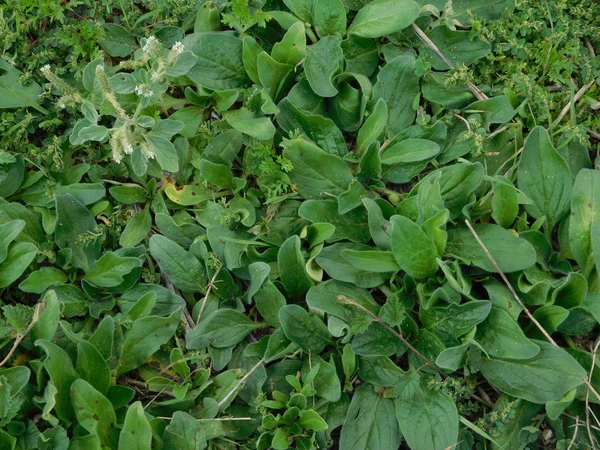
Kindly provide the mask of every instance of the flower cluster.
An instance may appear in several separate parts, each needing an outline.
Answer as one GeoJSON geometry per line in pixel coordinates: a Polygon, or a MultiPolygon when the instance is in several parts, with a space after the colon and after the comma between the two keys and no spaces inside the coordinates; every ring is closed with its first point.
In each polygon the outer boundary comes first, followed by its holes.
{"type": "Polygon", "coordinates": [[[172,46],[171,51],[172,52],[177,55],[180,55],[185,49],[184,45],[179,41],[178,41],[172,46]]]}
{"type": "Polygon", "coordinates": [[[138,84],[135,88],[135,92],[138,96],[143,97],[150,97],[155,94],[154,93],[150,86],[146,84],[138,84]]]}

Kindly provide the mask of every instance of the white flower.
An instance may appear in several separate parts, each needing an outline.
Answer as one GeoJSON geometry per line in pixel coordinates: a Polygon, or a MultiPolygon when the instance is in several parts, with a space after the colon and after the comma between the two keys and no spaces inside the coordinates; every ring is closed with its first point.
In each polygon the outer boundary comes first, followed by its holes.
{"type": "Polygon", "coordinates": [[[135,88],[135,92],[138,96],[149,97],[153,96],[154,94],[153,90],[151,90],[149,85],[145,84],[138,84],[135,88]]]}
{"type": "Polygon", "coordinates": [[[159,42],[159,40],[154,36],[150,36],[146,41],[142,49],[144,53],[148,53],[154,50],[158,46],[159,42]]]}
{"type": "Polygon", "coordinates": [[[130,144],[126,144],[124,147],[124,151],[126,154],[130,154],[132,153],[134,149],[132,145],[130,144]]]}
{"type": "Polygon", "coordinates": [[[113,151],[113,160],[118,164],[120,164],[122,160],[122,155],[119,153],[115,151],[113,151]]]}
{"type": "Polygon", "coordinates": [[[51,71],[51,66],[49,64],[45,64],[40,70],[41,73],[45,75],[47,73],[51,71]]]}
{"type": "Polygon", "coordinates": [[[178,41],[172,46],[171,51],[177,55],[180,55],[185,49],[183,44],[179,41],[178,41]]]}

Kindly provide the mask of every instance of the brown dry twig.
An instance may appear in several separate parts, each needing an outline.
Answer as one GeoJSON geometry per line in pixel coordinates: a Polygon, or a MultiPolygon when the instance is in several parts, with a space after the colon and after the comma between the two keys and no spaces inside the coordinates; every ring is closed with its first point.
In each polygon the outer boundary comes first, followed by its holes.
{"type": "Polygon", "coordinates": [[[0,363],[0,367],[4,366],[12,357],[12,356],[17,349],[20,344],[39,320],[46,306],[46,302],[41,302],[36,305],[34,310],[32,320],[31,322],[22,334],[18,335],[12,347],[7,355],[0,363]]]}

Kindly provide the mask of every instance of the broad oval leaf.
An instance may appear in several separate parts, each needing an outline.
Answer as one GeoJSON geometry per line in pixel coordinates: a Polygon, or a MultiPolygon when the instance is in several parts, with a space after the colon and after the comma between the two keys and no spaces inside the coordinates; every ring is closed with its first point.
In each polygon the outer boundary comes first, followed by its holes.
{"type": "Polygon", "coordinates": [[[568,392],[582,384],[587,376],[586,371],[580,366],[576,360],[563,349],[543,341],[531,340],[540,347],[540,351],[535,357],[528,359],[489,359],[484,361],[481,367],[481,372],[486,379],[507,394],[535,403],[542,404],[560,399],[568,392]]]}
{"type": "Polygon", "coordinates": [[[364,385],[358,388],[352,399],[342,427],[340,442],[340,449],[349,450],[397,450],[401,442],[401,436],[397,421],[395,417],[393,400],[384,398],[376,393],[371,385],[364,385]]]}
{"type": "Polygon", "coordinates": [[[449,395],[441,390],[430,389],[422,384],[407,386],[396,401],[396,414],[402,434],[412,450],[443,450],[454,447],[458,441],[459,416],[455,403],[449,395]]]}
{"type": "Polygon", "coordinates": [[[434,275],[438,269],[437,260],[437,249],[435,245],[431,240],[419,226],[409,219],[403,216],[395,215],[390,220],[392,224],[391,239],[391,246],[392,252],[400,268],[410,275],[416,278],[423,278],[434,275]]]}
{"type": "Polygon", "coordinates": [[[207,282],[206,274],[204,268],[196,258],[176,243],[166,237],[158,235],[154,235],[150,240],[150,252],[157,261],[161,269],[173,284],[183,291],[192,292],[202,292],[207,282]]]}
{"type": "Polygon", "coordinates": [[[315,145],[300,139],[296,139],[286,142],[283,155],[291,161],[293,168],[289,173],[289,177],[296,186],[298,193],[305,199],[325,197],[327,194],[338,195],[347,190],[352,180],[352,173],[346,164],[340,157],[327,153],[315,145]]]}
{"type": "Polygon", "coordinates": [[[333,82],[333,77],[339,69],[343,58],[343,52],[341,46],[341,39],[338,37],[326,36],[313,45],[307,46],[306,51],[306,58],[304,64],[305,71],[307,79],[313,91],[318,95],[322,97],[333,97],[339,92],[333,82]]]}
{"type": "Polygon", "coordinates": [[[251,320],[244,314],[232,309],[219,309],[201,320],[198,325],[187,334],[186,339],[186,346],[190,349],[201,349],[210,345],[216,348],[225,348],[230,347],[236,344],[246,337],[249,333],[258,328],[264,327],[265,323],[258,323],[251,320]]]}
{"type": "Polygon", "coordinates": [[[440,151],[440,146],[436,143],[432,141],[424,139],[406,139],[395,143],[391,142],[388,148],[383,153],[381,156],[381,163],[384,164],[389,165],[401,163],[410,163],[429,160],[435,157],[440,151]]]}
{"type": "Polygon", "coordinates": [[[567,213],[571,201],[572,179],[569,167],[563,158],[555,149],[550,136],[544,128],[538,126],[529,133],[525,143],[518,170],[518,188],[532,200],[533,204],[525,205],[526,210],[535,218],[539,219],[544,216],[546,217],[545,228],[551,231],[558,222],[567,213]]]}
{"type": "Polygon", "coordinates": [[[505,311],[496,307],[492,307],[489,315],[478,327],[475,337],[475,339],[490,356],[501,358],[520,359],[527,359],[535,357],[540,352],[540,347],[527,338],[516,321],[505,311]]]}
{"type": "Polygon", "coordinates": [[[328,329],[322,321],[315,315],[308,312],[298,305],[286,305],[280,309],[279,318],[282,328],[285,334],[290,340],[298,345],[303,351],[318,354],[324,349],[326,345],[332,342],[328,329]]]}
{"type": "MultiPolygon", "coordinates": [[[[526,240],[518,237],[510,231],[494,224],[474,224],[473,228],[495,260],[501,270],[506,273],[524,270],[534,265],[536,261],[536,253],[534,247],[526,240]]],[[[447,253],[466,263],[475,265],[489,272],[496,272],[496,269],[469,229],[463,227],[449,230],[446,249],[447,253]]]]}
{"type": "Polygon", "coordinates": [[[414,0],[376,0],[369,3],[359,10],[353,22],[348,30],[349,33],[369,38],[377,38],[400,31],[409,26],[416,20],[420,13],[420,7],[414,0]]]}

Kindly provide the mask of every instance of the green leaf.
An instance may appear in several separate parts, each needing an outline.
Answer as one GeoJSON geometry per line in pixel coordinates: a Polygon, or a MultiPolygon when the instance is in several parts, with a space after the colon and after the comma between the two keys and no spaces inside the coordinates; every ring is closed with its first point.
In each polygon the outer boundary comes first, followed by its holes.
{"type": "Polygon", "coordinates": [[[161,135],[151,133],[145,134],[144,138],[154,156],[162,169],[163,170],[175,173],[179,171],[179,165],[176,147],[168,139],[161,135]]]}
{"type": "Polygon", "coordinates": [[[376,38],[395,33],[404,29],[409,26],[416,20],[420,13],[420,6],[412,0],[374,0],[360,9],[347,32],[353,34],[368,38],[376,38]]]}
{"type": "Polygon", "coordinates": [[[506,311],[496,307],[492,307],[489,315],[478,327],[475,338],[488,355],[499,358],[524,359],[529,359],[534,357],[540,352],[540,347],[527,338],[516,321],[512,319],[506,311]]]}
{"type": "Polygon", "coordinates": [[[320,198],[328,194],[338,195],[347,190],[352,180],[352,175],[346,163],[339,157],[325,152],[318,147],[306,141],[299,139],[295,139],[286,142],[283,154],[293,164],[293,169],[288,175],[296,187],[298,193],[304,198],[320,198]]]}
{"type": "Polygon", "coordinates": [[[190,49],[198,58],[196,65],[189,71],[188,76],[196,83],[208,89],[221,90],[243,87],[247,80],[242,58],[242,41],[233,35],[225,32],[207,32],[205,33],[194,33],[186,36],[182,42],[186,49],[190,49]]]}
{"type": "Polygon", "coordinates": [[[347,239],[353,242],[367,242],[370,238],[365,210],[362,207],[354,209],[343,214],[339,214],[338,203],[332,200],[306,200],[301,206],[298,211],[299,216],[313,223],[329,223],[335,227],[335,231],[327,241],[332,242],[347,239]]]}
{"type": "Polygon", "coordinates": [[[545,228],[550,232],[563,216],[567,213],[571,200],[572,180],[570,170],[567,163],[555,150],[551,139],[546,130],[538,125],[529,134],[525,143],[518,170],[518,188],[532,200],[533,204],[525,205],[525,209],[536,219],[546,218],[545,228]]]}
{"type": "Polygon", "coordinates": [[[249,36],[245,36],[243,40],[243,64],[246,72],[248,76],[253,82],[258,84],[260,81],[257,67],[259,55],[264,52],[262,48],[256,41],[253,37],[249,36]]]}
{"type": "Polygon", "coordinates": [[[310,0],[283,0],[283,2],[296,16],[300,18],[305,22],[312,23],[313,14],[314,2],[310,0]]]}
{"type": "Polygon", "coordinates": [[[305,269],[305,262],[301,250],[301,243],[298,236],[290,236],[283,244],[279,250],[277,258],[281,281],[290,297],[300,299],[304,296],[313,285],[313,283],[305,269]]]}
{"type": "Polygon", "coordinates": [[[257,70],[260,83],[265,89],[273,101],[277,101],[280,97],[278,94],[280,91],[281,86],[291,73],[294,67],[290,64],[280,63],[263,51],[257,58],[257,70]]]}
{"type": "Polygon", "coordinates": [[[15,242],[10,245],[6,259],[0,264],[0,288],[4,288],[9,286],[20,277],[29,266],[35,257],[39,249],[34,244],[27,242],[15,242]]]}
{"type": "Polygon", "coordinates": [[[343,57],[343,52],[341,46],[341,39],[337,37],[327,36],[322,38],[315,44],[306,47],[306,58],[304,63],[305,73],[312,90],[321,97],[333,97],[339,92],[333,82],[333,77],[340,68],[343,57]]]}
{"type": "Polygon", "coordinates": [[[439,390],[433,390],[425,386],[423,381],[416,386],[407,387],[396,400],[396,414],[401,432],[411,449],[426,450],[440,450],[454,447],[458,441],[459,418],[455,403],[449,395],[439,390]]]}
{"type": "Polygon", "coordinates": [[[435,306],[428,309],[420,309],[420,317],[424,326],[435,331],[446,334],[458,338],[473,329],[473,327],[484,321],[490,312],[491,306],[491,302],[486,300],[476,301],[474,300],[460,305],[452,304],[444,307],[440,306],[435,306]]]}
{"type": "Polygon", "coordinates": [[[31,273],[24,281],[19,284],[19,289],[25,292],[40,294],[50,287],[62,284],[66,282],[67,278],[66,274],[62,271],[53,267],[43,267],[31,273]]]}
{"type": "MultiPolygon", "coordinates": [[[[6,198],[16,192],[22,185],[25,175],[25,162],[22,155],[18,155],[14,156],[8,152],[0,151],[0,197],[6,198]]],[[[0,93],[1,91],[1,80],[0,82],[0,93]]]]}
{"type": "Polygon", "coordinates": [[[119,239],[119,245],[126,248],[135,246],[147,236],[150,231],[152,224],[152,220],[149,208],[147,207],[136,212],[132,219],[128,222],[119,239]]]}
{"type": "Polygon", "coordinates": [[[315,308],[340,319],[348,324],[352,324],[356,318],[363,317],[367,314],[357,307],[340,303],[338,296],[344,296],[353,300],[374,314],[378,314],[380,307],[373,299],[368,290],[364,289],[358,288],[350,284],[334,280],[328,280],[311,288],[306,297],[306,301],[310,308],[315,308]]]}
{"type": "Polygon", "coordinates": [[[260,140],[269,140],[275,135],[275,128],[268,117],[256,117],[248,108],[241,108],[237,110],[224,113],[223,117],[231,127],[243,133],[260,140]]]}
{"type": "Polygon", "coordinates": [[[42,348],[45,352],[47,356],[44,362],[44,366],[52,382],[57,389],[55,409],[58,417],[66,421],[70,421],[72,419],[74,412],[70,397],[70,391],[72,383],[81,377],[76,371],[70,358],[66,352],[61,348],[47,340],[37,340],[34,345],[42,348]]]}
{"type": "Polygon", "coordinates": [[[600,218],[600,175],[597,171],[588,169],[582,169],[577,175],[573,188],[571,200],[571,214],[569,222],[569,242],[572,253],[582,270],[584,274],[590,274],[594,265],[594,253],[592,249],[592,225],[598,216],[600,218]]]}
{"type": "Polygon", "coordinates": [[[42,93],[42,89],[40,85],[30,81],[27,85],[22,84],[21,79],[23,73],[16,69],[3,58],[0,57],[0,68],[2,75],[0,78],[0,97],[2,98],[1,109],[8,108],[33,107],[44,114],[49,112],[39,105],[38,98],[42,93]]]}
{"type": "Polygon", "coordinates": [[[121,429],[118,445],[118,450],[142,450],[151,448],[152,434],[152,429],[145,415],[144,409],[141,403],[138,401],[128,407],[122,431],[121,429]]]}
{"type": "Polygon", "coordinates": [[[561,399],[566,393],[582,384],[587,375],[585,370],[578,364],[576,360],[563,349],[542,341],[532,340],[532,342],[540,347],[540,351],[535,357],[528,359],[489,359],[484,361],[481,367],[481,372],[486,379],[507,394],[535,403],[543,404],[549,401],[555,401],[561,399]]]}
{"type": "Polygon", "coordinates": [[[162,272],[166,275],[173,284],[183,291],[188,292],[202,292],[207,284],[207,278],[205,269],[193,255],[171,240],[163,236],[155,235],[150,238],[149,245],[151,255],[156,259],[162,272]]]}
{"type": "Polygon", "coordinates": [[[535,418],[543,408],[542,406],[519,399],[515,400],[507,396],[503,395],[494,406],[494,410],[501,411],[509,407],[512,412],[504,426],[500,430],[500,435],[496,437],[496,442],[492,447],[493,450],[505,450],[522,448],[526,448],[527,442],[523,439],[524,429],[532,424],[535,418]],[[508,406],[509,402],[512,405],[508,406]]]}
{"type": "MultiPolygon", "coordinates": [[[[536,253],[534,247],[524,239],[518,237],[510,231],[493,224],[474,224],[473,228],[500,268],[505,273],[518,271],[526,269],[534,265],[536,261],[536,253]]],[[[489,258],[468,229],[464,228],[449,229],[446,249],[447,253],[466,263],[475,265],[489,272],[497,272],[489,258]]]]}
{"type": "Polygon", "coordinates": [[[509,98],[503,95],[479,101],[472,103],[466,107],[465,112],[468,112],[482,115],[484,125],[488,126],[490,124],[503,124],[508,122],[517,114],[517,110],[514,109],[509,98]]]}
{"type": "Polygon", "coordinates": [[[294,130],[301,130],[307,138],[327,153],[343,157],[348,151],[344,137],[342,133],[335,123],[330,119],[319,114],[311,114],[299,108],[288,98],[284,98],[279,104],[280,112],[277,116],[277,120],[280,127],[291,134],[294,130]]]}
{"type": "Polygon", "coordinates": [[[197,12],[194,24],[194,33],[216,32],[220,30],[220,14],[216,4],[213,0],[209,0],[201,5],[197,12]]]}
{"type": "Polygon", "coordinates": [[[377,81],[373,88],[373,100],[383,99],[386,103],[388,108],[388,134],[394,135],[403,131],[414,122],[416,113],[412,106],[415,98],[419,91],[419,79],[415,72],[415,65],[416,61],[413,55],[402,55],[397,57],[384,66],[377,76],[377,81]]]}
{"type": "Polygon", "coordinates": [[[103,49],[112,57],[118,57],[122,58],[130,55],[136,45],[136,41],[132,34],[123,27],[119,25],[111,23],[102,24],[104,38],[100,39],[98,42],[103,49]]]}
{"type": "Polygon", "coordinates": [[[245,338],[248,334],[254,330],[265,326],[265,324],[255,322],[250,319],[244,314],[232,309],[219,309],[201,320],[199,324],[186,335],[186,346],[190,349],[202,349],[210,345],[216,348],[225,348],[233,346],[245,338]]]}
{"type": "Polygon", "coordinates": [[[492,183],[493,192],[492,205],[492,216],[497,224],[505,228],[509,228],[516,218],[519,210],[518,201],[518,193],[516,189],[509,180],[503,177],[497,177],[492,183]]]}
{"type": "Polygon", "coordinates": [[[169,424],[164,430],[163,439],[163,450],[202,450],[207,447],[206,436],[202,423],[192,416],[182,411],[176,411],[173,415],[169,424]]]}
{"type": "Polygon", "coordinates": [[[82,379],[88,382],[91,386],[102,394],[106,395],[110,386],[111,378],[110,370],[104,358],[93,344],[85,341],[80,341],[77,345],[77,358],[76,369],[82,379]]]}
{"type": "Polygon", "coordinates": [[[97,435],[103,445],[112,447],[115,436],[116,428],[116,416],[112,405],[108,399],[95,389],[86,381],[80,379],[73,382],[71,389],[71,396],[76,418],[80,425],[90,433],[97,435]]]}
{"type": "Polygon", "coordinates": [[[57,297],[55,291],[51,290],[46,292],[42,299],[40,306],[44,305],[44,310],[40,315],[38,320],[31,330],[30,337],[33,342],[40,340],[46,340],[50,341],[54,336],[57,330],[61,313],[62,306],[57,297]]]}
{"type": "Polygon", "coordinates": [[[88,271],[96,259],[100,256],[101,250],[100,241],[97,239],[87,239],[81,244],[78,240],[89,236],[93,233],[97,225],[95,219],[86,207],[84,206],[70,194],[55,194],[57,220],[56,221],[55,241],[60,248],[65,249],[71,249],[73,256],[73,265],[85,271],[88,271]]]}
{"type": "Polygon", "coordinates": [[[381,323],[373,322],[369,326],[364,332],[355,335],[351,343],[352,349],[357,355],[370,357],[383,356],[390,356],[403,351],[404,347],[401,341],[391,335],[389,331],[381,323]]]}
{"type": "Polygon", "coordinates": [[[322,431],[328,429],[328,426],[324,419],[315,411],[313,410],[306,410],[301,412],[300,417],[298,423],[302,428],[311,430],[316,431],[322,431]]]}
{"type": "MultiPolygon", "coordinates": [[[[352,283],[359,287],[366,288],[371,288],[379,286],[385,282],[390,275],[377,272],[389,272],[389,257],[388,264],[384,264],[383,270],[376,270],[381,268],[377,262],[373,264],[373,258],[370,259],[363,254],[380,253],[368,251],[370,247],[364,245],[344,242],[323,248],[315,260],[326,272],[333,279],[352,283]],[[347,256],[350,251],[352,255],[359,254],[353,261],[359,264],[353,264],[348,260],[347,256]]],[[[398,271],[399,269],[392,254],[388,253],[393,265],[398,271]]]]}
{"type": "Polygon", "coordinates": [[[423,278],[435,275],[438,269],[437,259],[437,249],[435,245],[431,240],[419,226],[409,219],[403,216],[395,215],[390,219],[392,224],[391,239],[391,250],[400,268],[410,275],[416,278],[423,278]]]}
{"type": "Polygon", "coordinates": [[[117,286],[123,282],[125,277],[133,270],[142,266],[143,262],[140,258],[134,257],[122,257],[118,256],[114,253],[109,251],[104,253],[94,264],[91,270],[82,278],[97,286],[109,288],[117,286]]]}
{"type": "Polygon", "coordinates": [[[17,241],[30,242],[35,244],[45,242],[45,236],[39,215],[19,203],[14,202],[12,203],[0,203],[0,224],[4,224],[13,220],[23,220],[26,224],[24,228],[16,238],[17,241]]]}
{"type": "Polygon", "coordinates": [[[328,36],[344,35],[346,29],[346,13],[344,5],[341,0],[315,0],[313,15],[313,21],[317,35],[321,38],[328,36]]]}
{"type": "MultiPolygon", "coordinates": [[[[447,58],[456,66],[461,65],[469,66],[475,61],[484,57],[491,52],[491,44],[479,38],[472,39],[470,31],[454,31],[445,26],[440,26],[433,29],[426,34],[447,58]]],[[[432,67],[436,70],[449,70],[449,66],[426,46],[425,51],[430,54],[432,67]]]]}
{"type": "Polygon", "coordinates": [[[384,450],[397,450],[401,443],[401,435],[395,415],[393,400],[383,398],[375,392],[372,386],[364,385],[357,389],[348,409],[347,415],[342,427],[339,445],[342,450],[369,450],[373,449],[384,450]]]}
{"type": "Polygon", "coordinates": [[[168,342],[174,334],[178,327],[181,314],[181,308],[179,308],[168,317],[150,316],[135,320],[129,329],[124,333],[123,342],[123,353],[119,362],[117,373],[119,375],[131,371],[147,361],[149,357],[155,353],[160,347],[168,342]]]}
{"type": "Polygon", "coordinates": [[[307,312],[298,305],[286,305],[280,309],[279,316],[281,326],[285,334],[291,341],[295,343],[305,352],[310,352],[313,354],[318,354],[332,341],[326,325],[315,315],[307,312]]]}
{"type": "Polygon", "coordinates": [[[429,160],[436,156],[441,150],[438,144],[432,141],[424,139],[405,139],[398,142],[391,141],[388,147],[381,156],[381,163],[383,164],[390,165],[402,163],[410,163],[429,160]]]}
{"type": "Polygon", "coordinates": [[[384,99],[379,98],[372,111],[358,132],[357,141],[358,153],[363,154],[372,142],[377,141],[384,131],[388,120],[388,112],[387,105],[384,99]]]}
{"type": "Polygon", "coordinates": [[[307,378],[310,378],[311,366],[313,369],[318,365],[319,369],[314,378],[310,384],[316,391],[316,395],[332,403],[337,402],[341,396],[341,385],[334,362],[330,359],[331,363],[324,360],[319,356],[315,356],[310,362],[305,358],[301,373],[302,377],[306,384],[308,383],[307,378]]]}
{"type": "MultiPolygon", "coordinates": [[[[306,50],[306,40],[305,27],[302,22],[296,22],[288,29],[282,40],[274,45],[271,54],[272,58],[280,63],[287,64],[294,66],[298,64],[304,58],[306,50]]],[[[244,45],[246,45],[246,39],[244,39],[244,45]]]]}

